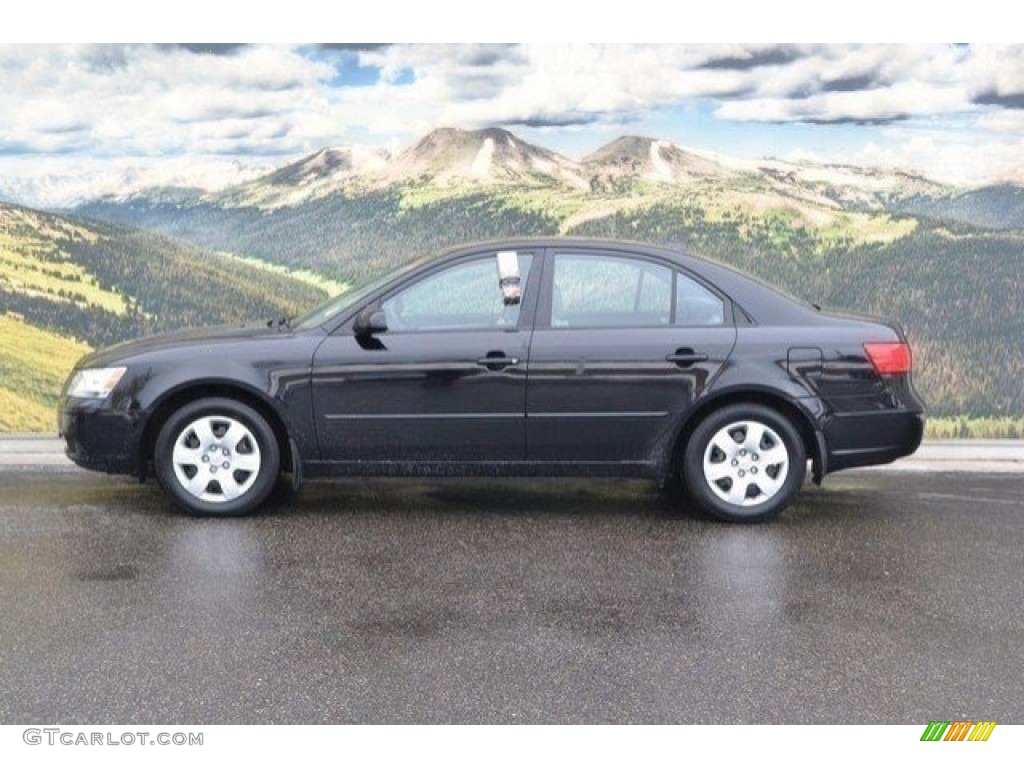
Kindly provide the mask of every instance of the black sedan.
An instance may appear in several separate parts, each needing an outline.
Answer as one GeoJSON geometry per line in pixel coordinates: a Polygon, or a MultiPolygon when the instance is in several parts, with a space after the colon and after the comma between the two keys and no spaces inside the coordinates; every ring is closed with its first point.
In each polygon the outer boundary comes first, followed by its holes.
{"type": "Polygon", "coordinates": [[[192,330],[130,342],[93,353],[80,361],[64,389],[59,418],[69,457],[83,467],[144,477],[151,471],[177,505],[196,514],[235,515],[253,511],[266,499],[284,470],[294,478],[346,475],[645,476],[664,484],[679,478],[693,504],[719,518],[739,522],[765,521],[785,508],[804,481],[809,461],[815,483],[836,470],[888,462],[916,451],[922,436],[925,410],[911,383],[911,353],[903,331],[894,323],[820,312],[726,266],[643,244],[577,239],[522,240],[475,245],[407,265],[377,281],[356,287],[297,320],[250,327],[192,330]]]}

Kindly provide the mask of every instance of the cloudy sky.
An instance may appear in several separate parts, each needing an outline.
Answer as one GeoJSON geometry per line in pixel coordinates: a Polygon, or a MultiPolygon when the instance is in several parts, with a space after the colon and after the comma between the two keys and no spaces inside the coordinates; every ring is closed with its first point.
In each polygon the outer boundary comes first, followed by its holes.
{"type": "Polygon", "coordinates": [[[733,156],[821,160],[904,167],[966,185],[1010,178],[1024,182],[1024,46],[910,45],[471,45],[355,45],[264,46],[195,44],[191,45],[0,46],[0,196],[36,205],[65,205],[83,197],[161,183],[195,184],[209,188],[245,178],[325,146],[352,144],[399,148],[436,126],[505,126],[525,138],[577,158],[623,133],[645,134],[733,156]]]}

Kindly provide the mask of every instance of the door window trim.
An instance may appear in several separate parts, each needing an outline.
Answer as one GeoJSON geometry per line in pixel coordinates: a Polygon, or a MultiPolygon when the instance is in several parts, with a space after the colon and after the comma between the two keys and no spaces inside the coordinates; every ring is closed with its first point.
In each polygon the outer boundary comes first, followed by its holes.
{"type": "MultiPolygon", "coordinates": [[[[732,300],[694,272],[670,260],[643,253],[603,248],[583,248],[575,246],[564,248],[547,248],[544,252],[540,289],[536,307],[534,329],[539,330],[576,331],[609,330],[644,330],[659,329],[664,330],[711,329],[735,326],[732,300]],[[557,255],[580,256],[601,256],[648,262],[671,270],[671,310],[670,323],[666,325],[639,325],[561,326],[555,327],[551,325],[555,261],[557,255]],[[713,325],[676,325],[677,273],[691,279],[721,301],[723,305],[723,323],[713,325]]],[[[531,267],[531,279],[536,270],[531,267]]]]}

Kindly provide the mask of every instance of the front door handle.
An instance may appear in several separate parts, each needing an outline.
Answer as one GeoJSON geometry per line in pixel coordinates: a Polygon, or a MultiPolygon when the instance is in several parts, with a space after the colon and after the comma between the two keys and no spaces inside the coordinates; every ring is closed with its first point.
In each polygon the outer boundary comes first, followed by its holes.
{"type": "Polygon", "coordinates": [[[499,371],[507,367],[516,365],[520,362],[519,358],[506,356],[504,352],[498,351],[491,351],[484,357],[476,361],[477,365],[482,366],[492,371],[499,371]]]}
{"type": "Polygon", "coordinates": [[[690,348],[680,348],[673,353],[666,356],[666,360],[673,363],[679,367],[686,368],[691,366],[696,363],[708,360],[708,355],[703,353],[698,353],[690,348]]]}

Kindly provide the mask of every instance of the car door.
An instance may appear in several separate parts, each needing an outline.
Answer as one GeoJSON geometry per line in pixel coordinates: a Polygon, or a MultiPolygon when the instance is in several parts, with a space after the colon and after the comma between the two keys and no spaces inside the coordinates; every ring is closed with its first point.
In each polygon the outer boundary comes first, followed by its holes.
{"type": "Polygon", "coordinates": [[[737,339],[729,301],[699,279],[668,262],[628,252],[567,249],[551,249],[546,256],[540,302],[531,348],[527,397],[527,453],[530,461],[650,463],[685,411],[726,361],[737,339]]]}
{"type": "Polygon", "coordinates": [[[535,288],[530,278],[531,253],[514,254],[523,290],[520,303],[506,303],[500,280],[498,252],[492,251],[449,262],[420,274],[372,303],[385,314],[387,331],[360,338],[347,322],[322,344],[314,357],[313,386],[314,410],[322,459],[331,462],[453,462],[522,461],[525,454],[525,380],[535,288]]]}

